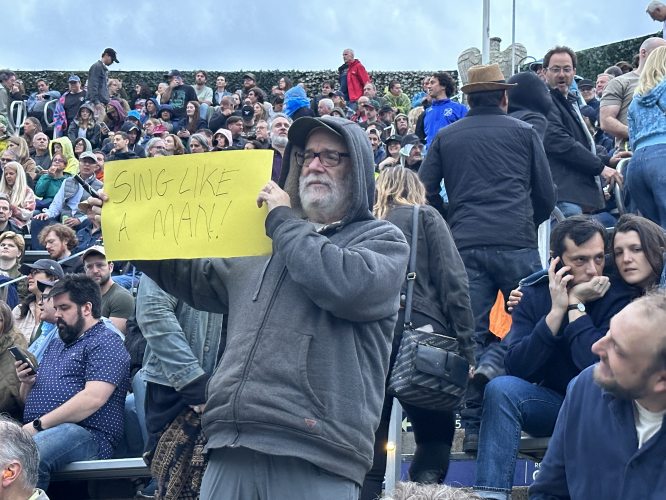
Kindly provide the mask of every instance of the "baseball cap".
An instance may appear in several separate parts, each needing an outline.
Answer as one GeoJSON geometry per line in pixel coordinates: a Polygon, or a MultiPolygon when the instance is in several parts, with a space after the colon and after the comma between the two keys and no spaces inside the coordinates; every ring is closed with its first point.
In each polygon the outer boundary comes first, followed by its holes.
{"type": "Polygon", "coordinates": [[[103,52],[103,54],[107,54],[111,57],[113,62],[118,63],[119,63],[116,52],[113,48],[106,48],[103,52]]]}
{"type": "Polygon", "coordinates": [[[73,82],[80,82],[80,77],[77,75],[74,74],[70,75],[68,79],[68,83],[73,82]]]}
{"type": "Polygon", "coordinates": [[[577,83],[579,89],[587,88],[591,89],[595,87],[595,83],[588,79],[584,79],[580,81],[577,83]]]}
{"type": "Polygon", "coordinates": [[[371,107],[375,109],[378,109],[380,106],[378,101],[374,99],[371,99],[363,106],[367,107],[371,107]]]}
{"type": "Polygon", "coordinates": [[[385,105],[379,109],[379,114],[391,112],[393,111],[393,108],[391,106],[385,105]]]}
{"type": "Polygon", "coordinates": [[[395,134],[390,136],[385,140],[385,144],[387,144],[387,146],[389,142],[396,142],[400,144],[402,140],[402,136],[395,134]]]}
{"type": "Polygon", "coordinates": [[[48,287],[52,287],[57,281],[43,280],[36,280],[38,289],[42,293],[44,293],[46,288],[48,287]]]}
{"type": "Polygon", "coordinates": [[[85,152],[80,155],[80,160],[87,159],[85,158],[93,160],[97,165],[98,161],[97,158],[95,154],[91,152],[85,152]]]}
{"type": "Polygon", "coordinates": [[[403,147],[407,145],[410,144],[424,143],[423,142],[416,134],[407,134],[402,138],[401,145],[403,147]]]}
{"type": "Polygon", "coordinates": [[[181,73],[177,70],[175,69],[173,69],[164,75],[166,79],[167,78],[176,77],[181,77],[181,73]]]}
{"type": "Polygon", "coordinates": [[[344,93],[339,90],[335,90],[337,91],[330,92],[328,95],[328,97],[332,97],[336,96],[340,97],[344,97],[344,93]]]}
{"type": "Polygon", "coordinates": [[[64,277],[64,272],[60,264],[54,260],[48,259],[40,259],[31,264],[22,264],[19,270],[22,274],[27,275],[33,270],[37,270],[44,271],[48,273],[56,276],[60,279],[64,277]]]}
{"type": "Polygon", "coordinates": [[[241,115],[244,120],[250,120],[254,115],[254,110],[253,106],[249,105],[244,105],[241,109],[241,115]]]}
{"type": "Polygon", "coordinates": [[[256,81],[256,78],[254,74],[250,72],[246,72],[248,73],[244,73],[243,78],[244,79],[252,79],[252,80],[256,81]]]}
{"type": "Polygon", "coordinates": [[[329,121],[335,123],[339,126],[341,118],[337,117],[331,117],[327,116],[321,117],[314,117],[304,116],[294,121],[290,127],[288,133],[288,138],[289,142],[299,147],[303,148],[308,138],[312,131],[318,128],[323,128],[331,132],[337,136],[341,136],[341,134],[327,123],[325,122],[329,121]]]}
{"type": "Polygon", "coordinates": [[[82,254],[82,260],[85,260],[89,256],[93,254],[102,255],[100,256],[106,257],[105,250],[104,246],[99,245],[95,245],[90,247],[82,254]]]}

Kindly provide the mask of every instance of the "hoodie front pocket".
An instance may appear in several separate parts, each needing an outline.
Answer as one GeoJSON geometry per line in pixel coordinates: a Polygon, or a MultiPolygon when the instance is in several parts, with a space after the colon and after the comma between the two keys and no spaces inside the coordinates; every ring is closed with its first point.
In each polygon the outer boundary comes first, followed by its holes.
{"type": "Polygon", "coordinates": [[[266,328],[261,334],[261,338],[250,364],[239,401],[239,411],[238,418],[242,420],[262,422],[298,429],[310,433],[321,433],[321,422],[325,413],[325,407],[310,383],[307,371],[316,367],[308,367],[308,355],[311,348],[312,336],[288,329],[266,328]]]}

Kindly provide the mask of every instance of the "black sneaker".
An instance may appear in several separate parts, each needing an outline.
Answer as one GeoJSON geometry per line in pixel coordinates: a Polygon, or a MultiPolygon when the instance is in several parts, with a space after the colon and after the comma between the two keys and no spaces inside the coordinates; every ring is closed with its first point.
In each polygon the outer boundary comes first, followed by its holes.
{"type": "Polygon", "coordinates": [[[135,498],[150,499],[154,499],[157,486],[156,480],[153,478],[151,478],[150,482],[143,488],[136,493],[135,498]]]}

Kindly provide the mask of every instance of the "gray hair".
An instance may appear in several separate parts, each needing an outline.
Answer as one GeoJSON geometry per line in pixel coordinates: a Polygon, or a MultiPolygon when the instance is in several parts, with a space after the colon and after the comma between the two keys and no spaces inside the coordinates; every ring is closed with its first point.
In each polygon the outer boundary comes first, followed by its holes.
{"type": "Polygon", "coordinates": [[[208,139],[204,134],[200,133],[195,133],[190,136],[190,141],[195,140],[199,142],[203,147],[206,151],[210,151],[210,143],[208,139]]]}
{"type": "Polygon", "coordinates": [[[273,123],[274,122],[276,118],[283,118],[287,120],[290,125],[294,122],[293,121],[287,114],[280,112],[276,113],[275,112],[271,118],[270,117],[270,122],[268,123],[269,127],[269,131],[272,127],[273,123]]]}
{"type": "Polygon", "coordinates": [[[333,102],[332,99],[328,98],[324,98],[320,100],[319,103],[324,105],[328,110],[331,113],[334,108],[335,107],[333,102]]]}
{"type": "Polygon", "coordinates": [[[37,447],[32,437],[25,432],[19,424],[6,416],[0,414],[0,466],[4,468],[12,462],[16,461],[20,463],[22,468],[22,473],[18,479],[19,483],[26,490],[32,492],[36,485],[38,480],[38,476],[39,456],[37,447]]]}
{"type": "Polygon", "coordinates": [[[4,82],[8,80],[13,76],[16,74],[12,71],[7,69],[1,69],[0,72],[0,82],[4,82]]]}
{"type": "Polygon", "coordinates": [[[477,500],[481,498],[472,492],[466,489],[454,488],[449,486],[436,484],[423,484],[412,482],[401,482],[396,485],[396,490],[393,494],[382,497],[383,500],[477,500]]]}
{"type": "Polygon", "coordinates": [[[646,12],[651,13],[658,9],[659,7],[664,6],[664,3],[659,1],[653,0],[648,5],[646,9],[646,12]]]}

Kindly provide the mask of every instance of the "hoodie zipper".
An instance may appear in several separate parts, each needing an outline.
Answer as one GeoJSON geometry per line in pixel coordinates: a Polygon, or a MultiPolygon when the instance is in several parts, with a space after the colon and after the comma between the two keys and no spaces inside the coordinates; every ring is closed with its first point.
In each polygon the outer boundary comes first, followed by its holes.
{"type": "MultiPolygon", "coordinates": [[[[267,321],[267,318],[271,311],[282,284],[287,273],[286,265],[282,270],[277,282],[275,289],[270,299],[256,337],[248,356],[241,377],[241,383],[234,396],[233,405],[233,418],[236,431],[236,436],[230,447],[236,447],[240,437],[240,430],[238,424],[238,414],[239,396],[243,389],[246,382],[249,369],[265,326],[267,321]]],[[[262,277],[259,288],[261,288],[268,263],[264,268],[264,273],[262,273],[262,277]]]]}

